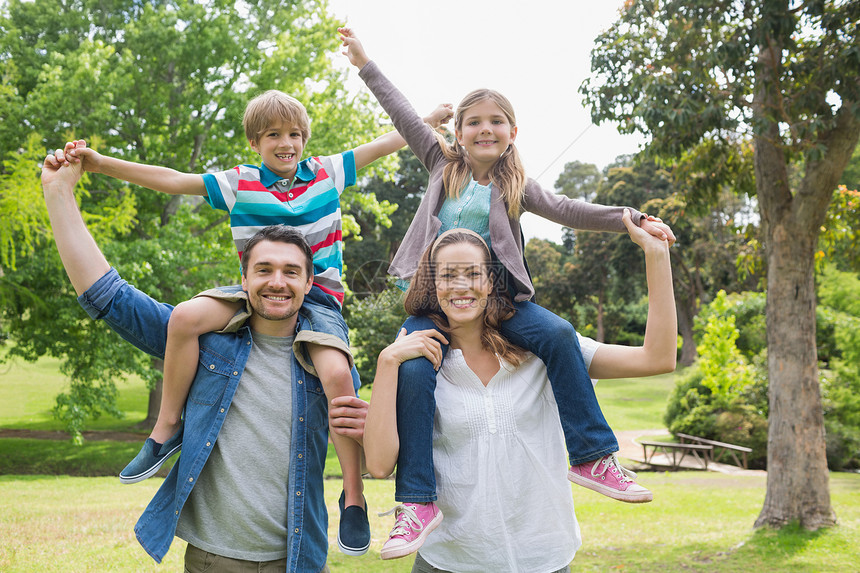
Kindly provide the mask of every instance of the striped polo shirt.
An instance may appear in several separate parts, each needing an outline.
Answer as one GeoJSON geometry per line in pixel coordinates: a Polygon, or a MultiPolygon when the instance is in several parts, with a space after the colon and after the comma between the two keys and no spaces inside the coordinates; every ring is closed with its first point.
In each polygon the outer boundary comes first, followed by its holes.
{"type": "Polygon", "coordinates": [[[298,229],[304,236],[313,251],[314,284],[343,306],[344,288],[341,281],[342,269],[342,231],[340,197],[345,188],[356,183],[356,169],[354,156],[351,150],[338,155],[308,158],[299,163],[295,179],[292,183],[269,170],[265,165],[241,165],[227,171],[203,174],[207,194],[206,199],[212,207],[229,212],[233,239],[240,258],[246,242],[263,227],[275,224],[284,224],[298,229]]]}

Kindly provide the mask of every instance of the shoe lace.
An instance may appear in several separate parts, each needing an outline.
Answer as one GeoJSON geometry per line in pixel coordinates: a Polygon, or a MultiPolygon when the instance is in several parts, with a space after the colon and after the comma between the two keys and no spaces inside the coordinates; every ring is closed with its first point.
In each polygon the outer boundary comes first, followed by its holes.
{"type": "Polygon", "coordinates": [[[395,514],[395,524],[390,533],[389,537],[401,535],[406,535],[413,531],[417,532],[422,530],[424,526],[421,522],[412,506],[403,504],[400,504],[385,512],[377,514],[381,517],[395,514]]]}
{"type": "Polygon", "coordinates": [[[616,454],[613,453],[604,457],[598,462],[594,464],[591,471],[593,477],[597,477],[603,475],[609,468],[614,473],[618,474],[621,481],[624,482],[634,482],[635,474],[625,468],[618,462],[616,454]]]}

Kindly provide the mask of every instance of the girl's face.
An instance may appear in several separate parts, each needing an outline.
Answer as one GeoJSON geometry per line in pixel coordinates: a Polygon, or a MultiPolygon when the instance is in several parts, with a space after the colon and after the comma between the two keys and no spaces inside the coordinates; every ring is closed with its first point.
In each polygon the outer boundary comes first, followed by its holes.
{"type": "Polygon", "coordinates": [[[515,140],[517,132],[516,126],[512,126],[502,109],[493,101],[488,98],[473,105],[462,112],[462,122],[459,129],[455,130],[455,135],[459,143],[467,152],[472,162],[481,165],[488,166],[494,164],[505,151],[515,140]]]}
{"type": "Polygon", "coordinates": [[[480,324],[492,289],[492,284],[484,252],[477,246],[466,242],[450,244],[440,248],[435,255],[436,271],[435,283],[436,293],[441,309],[447,317],[451,327],[480,324]]]}

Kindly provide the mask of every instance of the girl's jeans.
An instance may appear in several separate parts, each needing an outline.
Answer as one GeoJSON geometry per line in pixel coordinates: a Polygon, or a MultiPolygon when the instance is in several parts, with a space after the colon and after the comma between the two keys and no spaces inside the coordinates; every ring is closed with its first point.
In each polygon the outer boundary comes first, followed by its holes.
{"type": "MultiPolygon", "coordinates": [[[[575,330],[569,322],[532,302],[514,302],[517,311],[514,316],[502,324],[501,332],[510,342],[533,353],[545,363],[556,401],[571,465],[577,465],[619,451],[617,441],[602,413],[584,363],[575,330]]],[[[432,451],[432,439],[435,409],[435,395],[436,373],[430,361],[424,357],[403,362],[399,369],[396,410],[400,446],[397,463],[395,499],[400,502],[424,503],[436,500],[436,487],[432,451]]],[[[402,325],[409,332],[437,328],[429,318],[412,316],[402,325]]],[[[447,346],[443,346],[443,354],[447,353],[447,346]]]]}

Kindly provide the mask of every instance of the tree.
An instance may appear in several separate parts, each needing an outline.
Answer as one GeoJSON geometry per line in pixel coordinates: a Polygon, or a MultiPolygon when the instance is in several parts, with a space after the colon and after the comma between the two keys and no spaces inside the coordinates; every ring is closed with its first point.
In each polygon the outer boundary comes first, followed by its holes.
{"type": "Polygon", "coordinates": [[[814,255],[818,237],[831,197],[860,137],[860,1],[828,1],[752,0],[730,2],[669,0],[665,2],[627,1],[617,22],[599,36],[592,54],[593,77],[581,86],[595,121],[616,120],[623,131],[649,134],[652,154],[692,165],[688,197],[704,205],[727,181],[744,175],[734,160],[740,147],[751,144],[754,151],[754,182],[763,232],[767,268],[767,317],[770,402],[767,495],[756,525],[782,526],[796,519],[804,528],[815,529],[835,523],[829,492],[821,399],[815,343],[814,255]]]}
{"type": "MultiPolygon", "coordinates": [[[[43,150],[55,148],[71,137],[84,137],[100,151],[127,159],[198,173],[259,161],[248,147],[240,121],[249,97],[272,87],[290,93],[307,105],[314,133],[306,149],[307,154],[335,153],[364,142],[383,131],[367,95],[351,96],[344,86],[345,72],[335,69],[331,56],[339,47],[335,20],[328,14],[326,0],[262,0],[258,2],[195,2],[191,0],[34,0],[11,0],[0,5],[0,123],[0,156],[6,161],[0,173],[0,202],[15,189],[13,163],[19,145],[36,133],[43,150]]],[[[50,241],[49,229],[43,223],[29,237],[19,231],[12,237],[16,249],[2,248],[2,254],[17,253],[15,269],[4,257],[0,274],[5,304],[0,309],[0,327],[15,340],[6,356],[32,360],[46,353],[62,357],[73,384],[58,408],[76,433],[86,417],[111,408],[116,392],[114,380],[128,373],[139,373],[152,382],[156,398],[160,379],[157,362],[143,361],[130,346],[104,343],[75,303],[50,241]]],[[[224,215],[191,198],[158,194],[95,175],[80,193],[83,210],[106,228],[99,243],[128,280],[158,298],[174,304],[211,285],[238,282],[238,265],[224,215]],[[107,225],[112,219],[128,225],[107,225]]],[[[376,201],[351,190],[344,194],[343,202],[361,201],[371,213],[376,201]]],[[[38,190],[38,170],[33,167],[29,182],[38,190]]],[[[23,231],[25,218],[9,228],[23,231]]],[[[345,233],[359,229],[346,220],[345,233]]]]}
{"type": "Polygon", "coordinates": [[[603,176],[596,165],[575,160],[571,162],[566,163],[562,172],[557,179],[555,183],[555,189],[560,193],[574,199],[581,199],[587,201],[593,201],[603,180],[603,176]]]}

